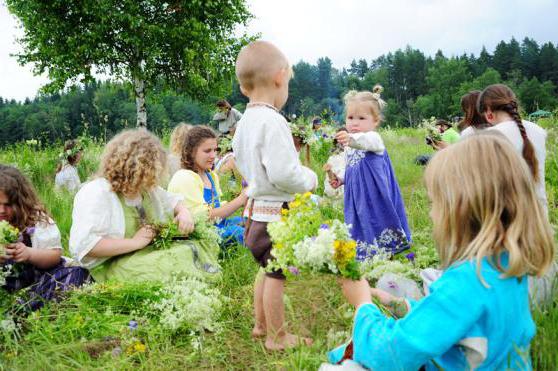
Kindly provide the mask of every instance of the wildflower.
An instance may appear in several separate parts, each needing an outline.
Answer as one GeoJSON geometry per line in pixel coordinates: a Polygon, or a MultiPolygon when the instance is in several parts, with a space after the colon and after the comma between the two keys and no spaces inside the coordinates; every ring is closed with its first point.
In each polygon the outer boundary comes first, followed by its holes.
{"type": "Polygon", "coordinates": [[[289,266],[288,269],[290,273],[294,275],[298,275],[300,274],[300,270],[294,266],[289,266]]]}
{"type": "Polygon", "coordinates": [[[129,346],[127,347],[126,352],[129,355],[131,355],[139,353],[145,353],[147,349],[146,345],[141,342],[140,340],[137,340],[129,346]]]}
{"type": "Polygon", "coordinates": [[[323,229],[328,230],[329,228],[328,224],[323,223],[323,224],[320,225],[320,229],[323,229]]]}
{"type": "Polygon", "coordinates": [[[413,252],[411,252],[405,255],[405,256],[410,262],[414,262],[415,258],[415,253],[413,252]]]}
{"type": "Polygon", "coordinates": [[[138,324],[137,321],[133,320],[130,320],[128,325],[128,329],[129,327],[130,331],[132,331],[136,330],[138,328],[138,324]]]}

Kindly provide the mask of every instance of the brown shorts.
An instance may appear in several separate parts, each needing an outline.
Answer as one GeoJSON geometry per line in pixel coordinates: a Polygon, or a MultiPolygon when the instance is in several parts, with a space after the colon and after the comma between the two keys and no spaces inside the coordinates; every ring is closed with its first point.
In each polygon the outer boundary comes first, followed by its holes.
{"type": "MultiPolygon", "coordinates": [[[[260,266],[265,268],[268,264],[268,260],[274,260],[273,256],[271,255],[272,243],[271,239],[267,231],[268,222],[261,222],[250,220],[245,231],[244,239],[245,244],[251,251],[254,258],[259,264],[260,266]]],[[[285,280],[285,277],[281,270],[276,270],[278,271],[266,272],[266,276],[277,279],[285,280]]]]}

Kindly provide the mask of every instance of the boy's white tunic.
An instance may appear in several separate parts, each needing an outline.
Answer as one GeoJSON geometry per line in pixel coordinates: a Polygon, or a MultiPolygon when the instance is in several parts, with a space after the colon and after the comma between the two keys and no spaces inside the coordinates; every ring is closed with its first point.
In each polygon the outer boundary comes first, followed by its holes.
{"type": "Polygon", "coordinates": [[[268,213],[266,210],[272,210],[281,209],[282,203],[293,201],[293,194],[306,192],[316,187],[317,183],[317,175],[311,170],[301,165],[293,141],[291,132],[285,119],[272,107],[264,105],[249,106],[237,124],[237,129],[232,144],[237,166],[241,174],[248,184],[247,195],[253,202],[254,211],[251,217],[254,221],[269,222],[280,220],[280,215],[272,211],[268,213]]]}
{"type": "MultiPolygon", "coordinates": [[[[125,224],[124,213],[118,195],[113,191],[109,182],[103,178],[98,178],[85,184],[75,196],[69,244],[70,250],[73,256],[83,268],[92,269],[110,258],[109,257],[95,258],[86,256],[102,238],[125,238],[125,224]]],[[[149,193],[156,218],[163,222],[173,215],[173,211],[176,206],[184,197],[170,193],[159,187],[157,187],[149,193]]]]}

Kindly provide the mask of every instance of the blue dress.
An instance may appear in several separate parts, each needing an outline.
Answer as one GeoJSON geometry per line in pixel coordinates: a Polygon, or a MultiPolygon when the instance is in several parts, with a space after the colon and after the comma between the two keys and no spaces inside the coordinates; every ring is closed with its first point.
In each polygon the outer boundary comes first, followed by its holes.
{"type": "Polygon", "coordinates": [[[400,190],[393,170],[389,156],[386,150],[380,155],[373,152],[348,148],[346,152],[345,194],[344,203],[345,222],[351,226],[351,235],[354,240],[367,244],[357,246],[357,260],[362,261],[375,254],[377,249],[382,249],[394,253],[402,252],[410,247],[411,235],[400,190]]]}
{"type": "MultiPolygon", "coordinates": [[[[244,245],[244,227],[241,226],[243,219],[239,215],[234,217],[224,218],[218,223],[216,225],[223,240],[223,245],[228,245],[237,243],[238,244],[244,245]]],[[[221,206],[219,196],[214,181],[209,172],[205,172],[211,184],[211,188],[204,188],[204,201],[213,208],[218,208],[221,206]]]]}
{"type": "MultiPolygon", "coordinates": [[[[529,350],[531,341],[535,334],[535,324],[530,313],[527,276],[502,278],[501,272],[486,258],[482,258],[481,273],[487,285],[483,285],[477,274],[476,261],[467,261],[454,264],[443,273],[441,277],[430,286],[430,294],[419,301],[409,300],[410,310],[405,317],[398,320],[385,317],[374,304],[362,304],[355,315],[351,347],[344,345],[330,352],[328,356],[330,362],[337,363],[344,359],[351,359],[370,370],[418,370],[422,365],[428,370],[532,370],[529,350]]],[[[508,255],[504,254],[501,262],[503,267],[508,266],[508,255]]]]}

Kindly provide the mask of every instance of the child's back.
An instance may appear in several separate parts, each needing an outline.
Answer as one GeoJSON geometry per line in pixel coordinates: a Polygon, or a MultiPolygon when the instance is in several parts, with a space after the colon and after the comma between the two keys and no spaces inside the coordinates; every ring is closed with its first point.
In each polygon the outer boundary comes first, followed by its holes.
{"type": "Polygon", "coordinates": [[[316,183],[316,176],[312,171],[301,166],[286,120],[271,106],[263,104],[249,105],[237,125],[237,129],[233,142],[233,148],[238,168],[242,175],[249,185],[247,192],[248,197],[255,200],[284,202],[292,200],[294,193],[303,193],[313,188],[316,183]]]}

